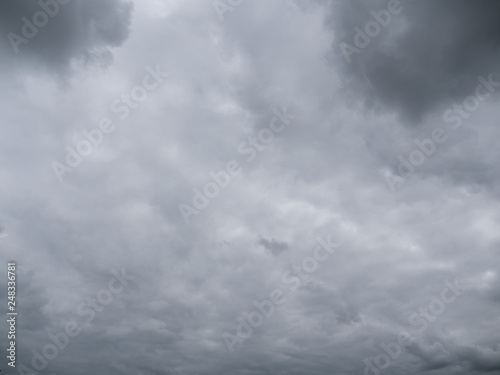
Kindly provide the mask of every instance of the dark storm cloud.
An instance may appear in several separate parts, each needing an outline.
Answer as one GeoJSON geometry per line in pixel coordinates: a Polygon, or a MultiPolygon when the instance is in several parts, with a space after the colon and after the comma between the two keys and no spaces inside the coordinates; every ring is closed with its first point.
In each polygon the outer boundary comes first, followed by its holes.
{"type": "Polygon", "coordinates": [[[407,0],[395,1],[400,4],[397,14],[392,14],[389,22],[378,34],[370,38],[367,46],[350,55],[351,63],[347,61],[340,46],[342,41],[355,47],[356,26],[365,31],[366,24],[375,18],[370,12],[387,11],[390,1],[358,1],[332,1],[332,15],[328,22],[335,32],[335,39],[332,46],[335,55],[334,64],[341,67],[344,73],[346,86],[365,96],[366,104],[375,108],[381,104],[387,106],[386,110],[394,110],[417,122],[427,113],[446,102],[462,98],[472,92],[478,76],[500,72],[500,3],[494,0],[458,1],[407,0]]]}
{"type": "Polygon", "coordinates": [[[4,62],[27,63],[30,59],[32,64],[40,62],[49,70],[65,70],[73,59],[79,59],[84,64],[91,62],[97,62],[101,64],[107,64],[111,56],[110,48],[120,46],[128,37],[132,11],[132,2],[121,0],[90,0],[86,1],[68,0],[58,2],[49,0],[35,1],[25,1],[8,0],[0,2],[0,31],[1,37],[0,47],[4,62]]]}

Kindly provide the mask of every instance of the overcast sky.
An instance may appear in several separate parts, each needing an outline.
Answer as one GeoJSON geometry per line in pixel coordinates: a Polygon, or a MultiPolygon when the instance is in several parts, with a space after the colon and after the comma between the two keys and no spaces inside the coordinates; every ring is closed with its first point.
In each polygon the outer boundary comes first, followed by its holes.
{"type": "MultiPolygon", "coordinates": [[[[0,5],[0,81],[0,239],[2,300],[7,311],[7,261],[17,262],[16,369],[2,356],[1,371],[10,374],[205,375],[404,375],[500,374],[500,255],[500,107],[500,4],[493,0],[376,0],[205,0],[1,0],[0,5]]],[[[6,317],[0,325],[2,351],[9,348],[6,317]]]]}

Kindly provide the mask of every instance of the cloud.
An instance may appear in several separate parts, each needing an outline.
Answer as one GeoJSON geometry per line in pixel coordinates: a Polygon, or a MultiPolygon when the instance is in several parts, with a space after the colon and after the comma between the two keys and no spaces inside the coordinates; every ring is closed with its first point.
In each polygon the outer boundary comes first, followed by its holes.
{"type": "MultiPolygon", "coordinates": [[[[40,350],[73,319],[83,323],[78,306],[97,303],[96,316],[43,371],[60,374],[251,374],[364,374],[367,358],[375,365],[377,356],[405,330],[416,341],[384,370],[384,374],[480,375],[498,372],[498,340],[500,212],[498,97],[492,94],[456,130],[443,120],[443,112],[466,94],[467,73],[476,84],[478,74],[495,73],[496,51],[480,49],[475,60],[464,52],[459,41],[473,49],[498,37],[481,33],[473,17],[466,23],[464,14],[484,15],[484,23],[493,30],[485,9],[493,10],[491,2],[468,6],[464,3],[408,2],[390,24],[347,64],[337,42],[354,38],[353,26],[363,27],[372,10],[387,10],[387,2],[339,1],[244,0],[220,21],[211,1],[133,1],[71,1],[16,55],[6,37],[2,42],[3,69],[0,96],[0,220],[9,235],[1,238],[1,277],[7,281],[7,261],[18,262],[19,337],[17,344],[19,364],[32,367],[33,350],[40,350]],[[178,211],[178,204],[192,200],[194,188],[204,187],[213,172],[224,169],[230,159],[247,166],[188,226],[178,211]],[[418,148],[415,139],[429,138],[438,126],[449,136],[400,188],[390,191],[382,172],[397,171],[400,154],[406,158],[418,148]],[[286,299],[233,354],[229,353],[221,334],[231,332],[276,289],[282,290],[286,299]],[[105,116],[116,128],[60,183],[50,165],[65,159],[68,147],[79,145],[105,116]],[[273,108],[284,108],[297,117],[249,162],[237,149],[243,140],[251,140],[273,120],[273,108]],[[441,297],[446,281],[456,279],[471,285],[440,314],[421,321],[441,297]],[[106,306],[99,291],[108,288],[112,270],[125,268],[136,278],[106,306]],[[147,65],[170,74],[142,101],[140,89],[147,65]],[[316,238],[329,238],[343,245],[327,258],[316,238]],[[112,103],[132,101],[130,115],[121,121],[112,103]],[[464,38],[477,28],[477,39],[464,38]],[[107,69],[92,68],[103,61],[107,69]]],[[[20,1],[1,4],[10,19],[0,24],[4,33],[20,29],[23,17],[39,10],[36,2],[20,1]]]]}
{"type": "Polygon", "coordinates": [[[473,3],[464,0],[435,3],[428,0],[418,1],[400,0],[401,13],[392,14],[390,22],[371,40],[369,45],[351,56],[352,62],[348,62],[341,50],[340,43],[346,42],[354,46],[355,27],[365,30],[366,25],[375,18],[370,12],[387,11],[390,1],[363,1],[345,2],[335,1],[331,3],[331,16],[327,24],[335,31],[335,39],[331,42],[336,63],[344,73],[345,88],[362,94],[367,106],[388,112],[394,111],[417,123],[430,112],[447,103],[463,99],[473,91],[476,78],[480,75],[498,74],[500,57],[500,5],[495,0],[483,0],[473,3]]]}
{"type": "Polygon", "coordinates": [[[132,3],[120,0],[102,0],[77,1],[71,0],[62,2],[48,1],[20,1],[8,0],[2,2],[0,6],[0,33],[5,36],[1,38],[0,47],[7,62],[14,64],[42,64],[45,69],[61,73],[69,69],[72,62],[77,62],[84,65],[91,63],[97,63],[107,65],[112,57],[111,48],[121,46],[128,36],[132,12],[132,3]],[[19,38],[24,38],[21,43],[19,38]]]}
{"type": "Polygon", "coordinates": [[[261,238],[258,242],[258,244],[262,246],[267,250],[271,252],[272,254],[276,256],[285,251],[288,249],[288,244],[284,241],[278,241],[274,239],[268,240],[264,238],[261,238]]]}

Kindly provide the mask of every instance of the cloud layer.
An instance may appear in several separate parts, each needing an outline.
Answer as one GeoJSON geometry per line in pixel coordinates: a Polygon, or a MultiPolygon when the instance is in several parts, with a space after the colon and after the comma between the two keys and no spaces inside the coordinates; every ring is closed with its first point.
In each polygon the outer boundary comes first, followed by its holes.
{"type": "MultiPolygon", "coordinates": [[[[384,1],[241,1],[74,1],[59,5],[59,11],[15,54],[7,34],[21,32],[23,16],[31,19],[41,6],[35,1],[5,1],[0,5],[1,53],[5,63],[2,72],[0,146],[0,239],[3,263],[17,261],[18,333],[16,371],[26,374],[293,374],[422,374],[443,375],[500,373],[499,321],[499,173],[497,88],[481,87],[482,99],[472,100],[481,77],[498,80],[498,5],[492,1],[464,2],[401,1],[388,24],[348,61],[340,46],[343,41],[355,46],[356,26],[361,29],[390,5],[384,1]],[[242,170],[186,224],[178,205],[193,204],[193,197],[234,159],[242,170]],[[283,291],[283,302],[230,353],[222,334],[235,334],[262,300],[270,300],[274,290],[283,291]],[[59,180],[52,163],[66,164],[87,142],[93,150],[59,180]],[[282,107],[295,117],[268,142],[265,133],[282,107]],[[438,127],[446,139],[430,153],[419,147],[438,127]],[[340,245],[328,258],[318,247],[319,240],[329,238],[340,245]],[[155,82],[151,68],[165,72],[155,89],[146,89],[155,82]],[[422,158],[407,175],[401,160],[411,163],[422,158]],[[98,128],[104,133],[101,141],[87,137],[98,128]],[[62,339],[53,358],[49,346],[62,339]]],[[[0,326],[7,333],[6,320],[0,326]]]]}

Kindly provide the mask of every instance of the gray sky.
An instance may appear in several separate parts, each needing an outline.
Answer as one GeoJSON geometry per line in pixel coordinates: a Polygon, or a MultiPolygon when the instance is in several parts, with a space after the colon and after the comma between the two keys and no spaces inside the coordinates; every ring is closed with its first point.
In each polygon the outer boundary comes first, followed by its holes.
{"type": "MultiPolygon", "coordinates": [[[[415,374],[438,375],[500,374],[499,318],[500,174],[499,168],[500,6],[497,1],[434,1],[152,0],[81,0],[51,1],[5,0],[0,3],[1,108],[0,145],[0,241],[3,279],[2,300],[7,307],[7,261],[17,261],[17,300],[16,369],[3,357],[0,368],[8,374],[238,375],[415,374]]],[[[8,348],[7,320],[0,324],[2,349],[8,348]]]]}

